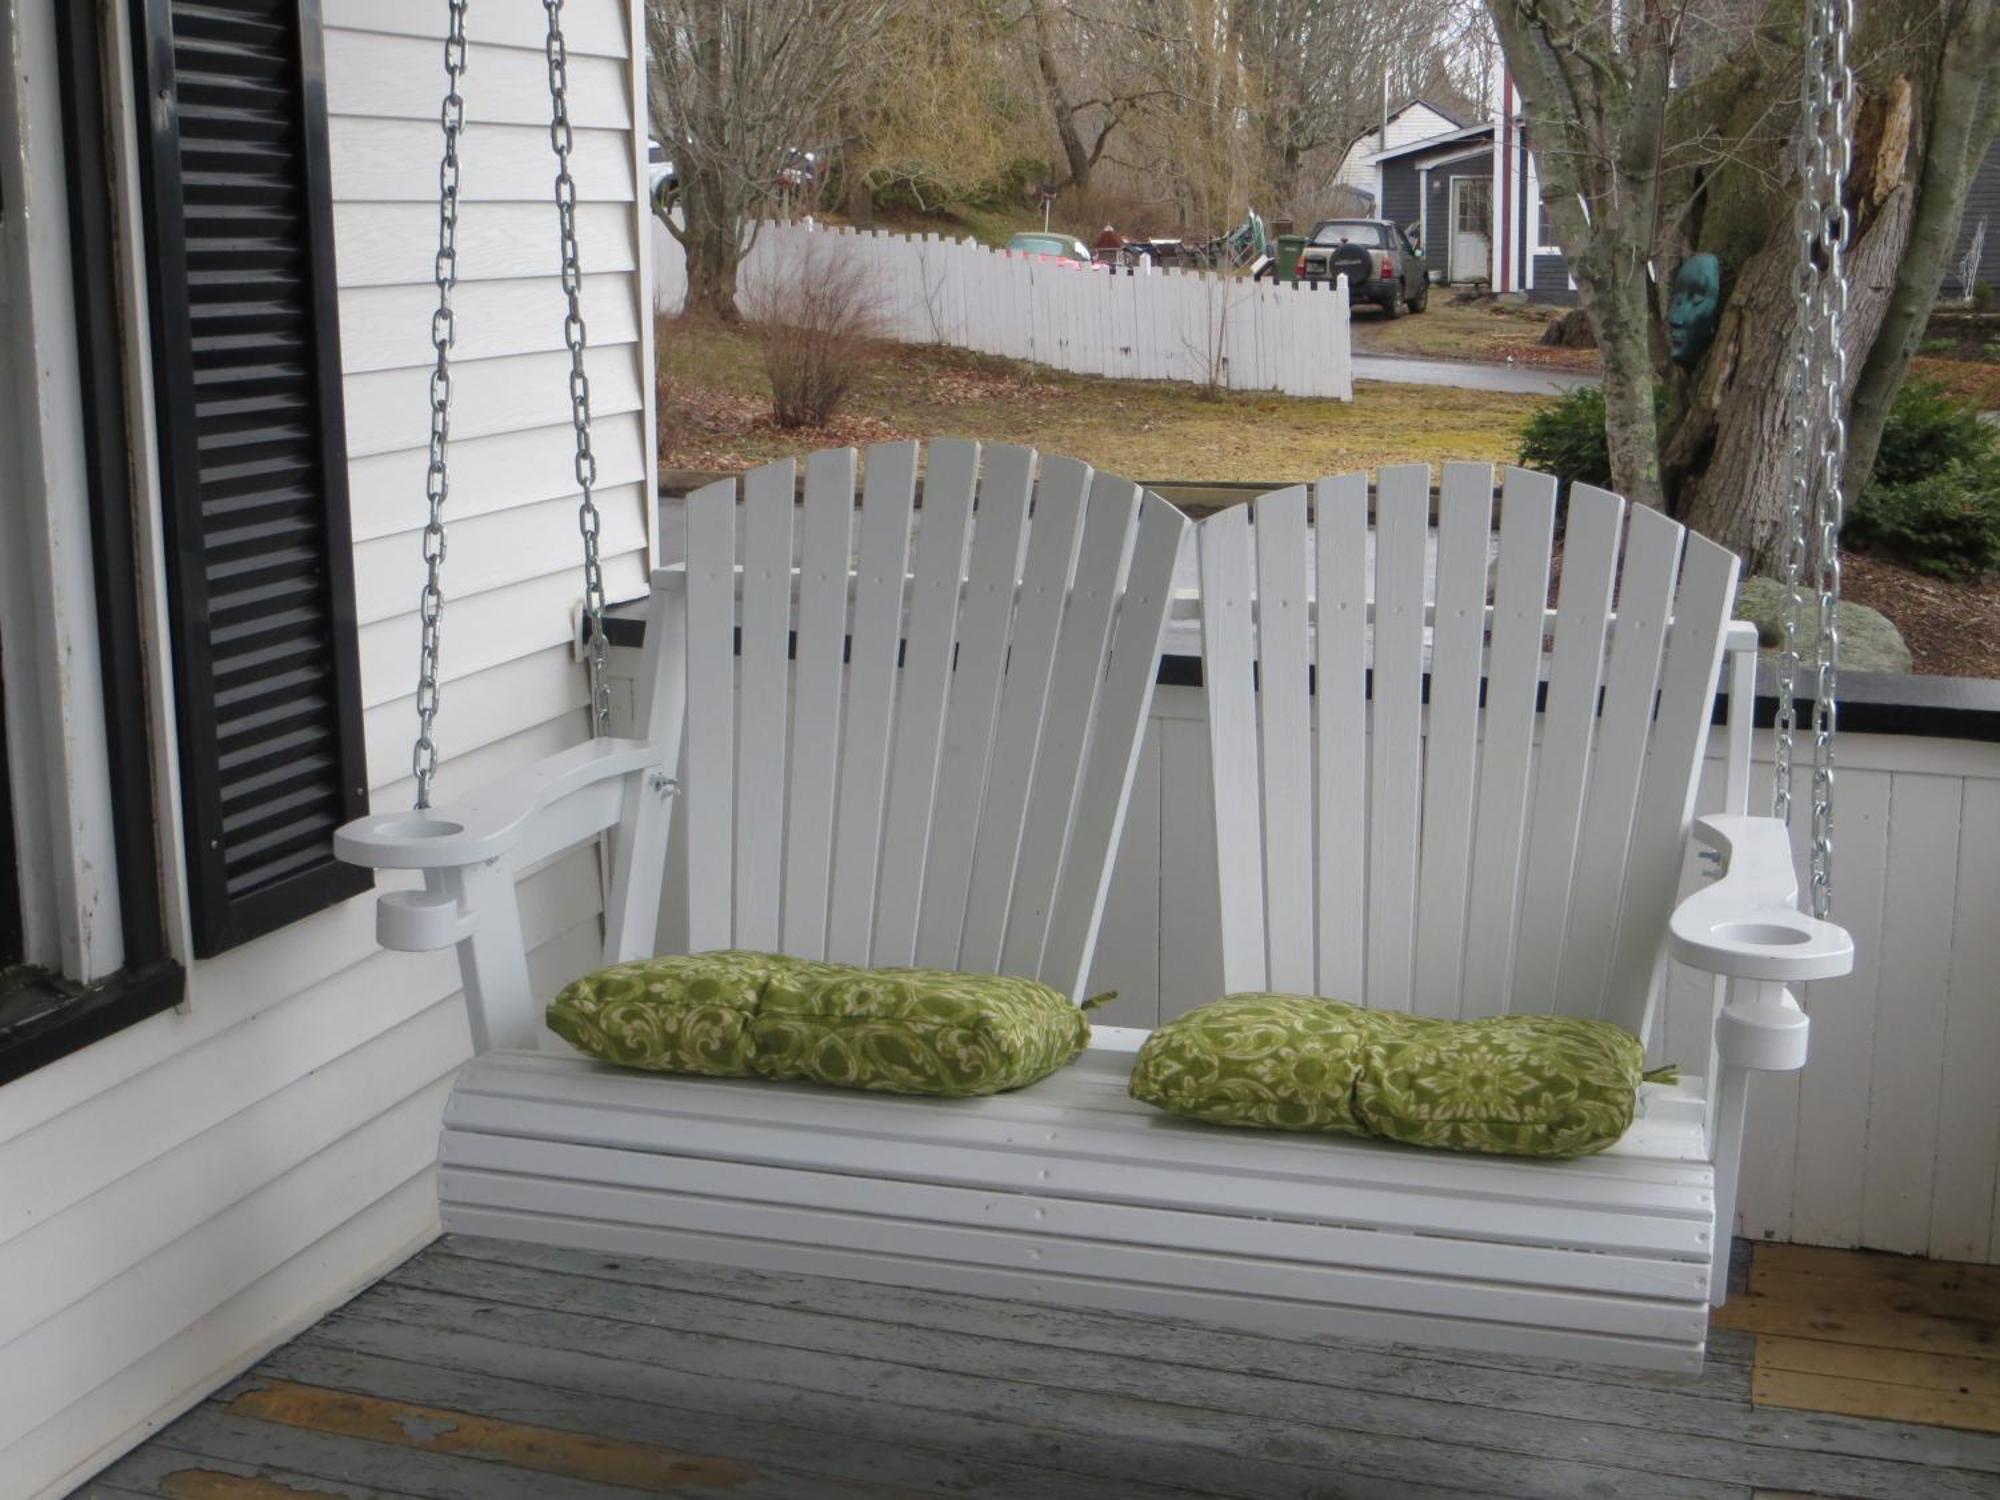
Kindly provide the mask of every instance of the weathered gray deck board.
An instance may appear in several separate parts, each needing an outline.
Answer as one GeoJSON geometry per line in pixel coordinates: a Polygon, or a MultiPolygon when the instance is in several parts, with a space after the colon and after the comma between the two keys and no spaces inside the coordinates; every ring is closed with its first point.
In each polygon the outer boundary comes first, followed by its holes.
{"type": "Polygon", "coordinates": [[[1911,1460],[2000,1474],[2000,1438],[1938,1429],[1897,1429],[1849,1419],[1691,1401],[1665,1390],[1621,1392],[1617,1399],[1573,1375],[1495,1376],[1436,1359],[1397,1361],[1350,1344],[1331,1356],[1324,1345],[1242,1338],[1213,1330],[1190,1331],[1133,1321],[1136,1337],[1115,1355],[1023,1342],[1022,1325],[1039,1322],[1060,1330],[1069,1314],[1002,1303],[987,1304],[997,1323],[942,1332],[907,1322],[901,1290],[842,1286],[876,1294],[873,1315],[838,1315],[820,1300],[807,1317],[795,1309],[724,1303],[709,1293],[670,1291],[621,1274],[616,1280],[490,1262],[472,1277],[441,1260],[412,1262],[391,1281],[446,1292],[471,1284],[485,1298],[842,1356],[868,1355],[962,1375],[1045,1383],[1311,1426],[1323,1423],[1326,1397],[1312,1386],[1336,1387],[1340,1429],[1392,1437],[1424,1438],[1695,1479],[1770,1485],[1808,1480],[1855,1495],[1897,1500],[1909,1493],[1911,1460]],[[1360,1380],[1352,1370],[1372,1353],[1379,1359],[1360,1380]],[[1549,1404],[1550,1390],[1568,1398],[1549,1404]]]}
{"type": "Polygon", "coordinates": [[[486,1241],[448,1240],[424,1252],[77,1493],[114,1499],[162,1492],[167,1476],[196,1467],[356,1500],[612,1500],[642,1491],[453,1452],[257,1419],[227,1406],[230,1395],[273,1380],[729,1461],[755,1473],[729,1494],[799,1500],[946,1494],[1008,1500],[1448,1500],[1746,1500],[1779,1492],[1844,1500],[2000,1500],[2000,1438],[1750,1406],[1747,1336],[1725,1336],[1700,1378],[1282,1337],[806,1277],[778,1276],[486,1241]]]}

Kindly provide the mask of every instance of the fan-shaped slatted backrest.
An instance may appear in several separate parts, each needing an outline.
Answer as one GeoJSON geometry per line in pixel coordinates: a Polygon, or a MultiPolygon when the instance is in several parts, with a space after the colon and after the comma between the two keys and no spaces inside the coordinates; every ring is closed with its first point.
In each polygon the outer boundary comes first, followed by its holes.
{"type": "Polygon", "coordinates": [[[686,715],[678,815],[684,818],[690,950],[738,946],[876,965],[916,965],[1032,975],[1075,995],[1087,971],[1149,704],[1185,518],[1132,483],[1024,449],[940,440],[870,447],[857,511],[855,450],[812,454],[800,505],[793,463],[771,464],[744,479],[707,486],[688,497],[684,669],[666,652],[659,680],[671,694],[684,674],[686,715]]]}
{"type": "Polygon", "coordinates": [[[1306,992],[1443,1017],[1551,1011],[1616,1019],[1643,1036],[1657,982],[1736,581],[1736,558],[1657,512],[1579,484],[1567,499],[1556,600],[1550,602],[1557,485],[1545,475],[1509,469],[1498,506],[1489,465],[1447,464],[1433,528],[1427,467],[1385,467],[1372,495],[1365,475],[1341,475],[1298,487],[1213,516],[1199,526],[1204,668],[1211,743],[1227,988],[1306,992]]]}

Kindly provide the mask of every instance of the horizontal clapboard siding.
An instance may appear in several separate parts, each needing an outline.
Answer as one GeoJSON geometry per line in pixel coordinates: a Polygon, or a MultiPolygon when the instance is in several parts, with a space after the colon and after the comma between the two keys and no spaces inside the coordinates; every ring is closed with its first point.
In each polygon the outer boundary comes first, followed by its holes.
{"type": "MultiPolygon", "coordinates": [[[[0,1275],[14,1292],[0,1313],[0,1493],[58,1495],[436,1234],[435,1150],[445,1082],[470,1049],[452,956],[378,951],[372,900],[364,895],[191,966],[187,1012],[156,1017],[0,1090],[0,1275]]],[[[541,6],[475,7],[466,135],[452,491],[440,789],[464,788],[579,742],[588,734],[583,677],[568,646],[581,575],[557,270],[541,6]]],[[[334,239],[360,691],[355,730],[374,806],[408,806],[424,476],[442,9],[392,0],[318,0],[325,30],[334,239]]],[[[652,425],[642,403],[651,342],[640,289],[638,91],[629,42],[640,8],[627,0],[567,0],[580,216],[608,581],[614,598],[643,591],[649,528],[642,502],[652,425]]],[[[584,965],[600,943],[596,860],[583,850],[524,877],[521,898],[535,983],[549,989],[584,965]]]]}

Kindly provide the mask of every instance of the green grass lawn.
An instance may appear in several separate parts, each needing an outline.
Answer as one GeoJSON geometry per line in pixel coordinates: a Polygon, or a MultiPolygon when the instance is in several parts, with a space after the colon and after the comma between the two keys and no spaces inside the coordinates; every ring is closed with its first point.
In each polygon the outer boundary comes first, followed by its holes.
{"type": "Polygon", "coordinates": [[[1191,385],[1084,378],[985,356],[921,346],[882,345],[841,415],[825,430],[782,431],[769,425],[769,391],[752,334],[714,325],[667,319],[659,327],[661,461],[672,468],[735,470],[823,446],[930,436],[957,436],[1030,445],[1138,479],[1297,482],[1328,473],[1393,463],[1458,459],[1506,462],[1515,458],[1521,426],[1541,398],[1360,381],[1352,403],[1251,393],[1210,393],[1191,385]]]}

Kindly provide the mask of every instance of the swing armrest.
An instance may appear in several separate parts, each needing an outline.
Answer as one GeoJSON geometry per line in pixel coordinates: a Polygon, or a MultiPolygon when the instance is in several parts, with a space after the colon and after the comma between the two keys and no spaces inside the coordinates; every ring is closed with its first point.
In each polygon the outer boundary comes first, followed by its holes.
{"type": "MultiPolygon", "coordinates": [[[[486,863],[514,849],[537,816],[555,804],[593,786],[658,766],[664,754],[658,745],[628,738],[599,738],[557,753],[478,788],[455,802],[423,811],[372,814],[352,821],[335,833],[335,854],[345,862],[377,869],[445,869],[486,863]]],[[[595,830],[579,827],[578,839],[595,830]]]]}
{"type": "Polygon", "coordinates": [[[1695,820],[1693,838],[1716,853],[1722,868],[1721,876],[1680,903],[1670,920],[1670,952],[1681,962],[1709,974],[1784,984],[1848,974],[1854,961],[1853,941],[1844,928],[1811,917],[1798,909],[1798,887],[1787,830],[1782,822],[1771,817],[1713,816],[1695,820]]]}

